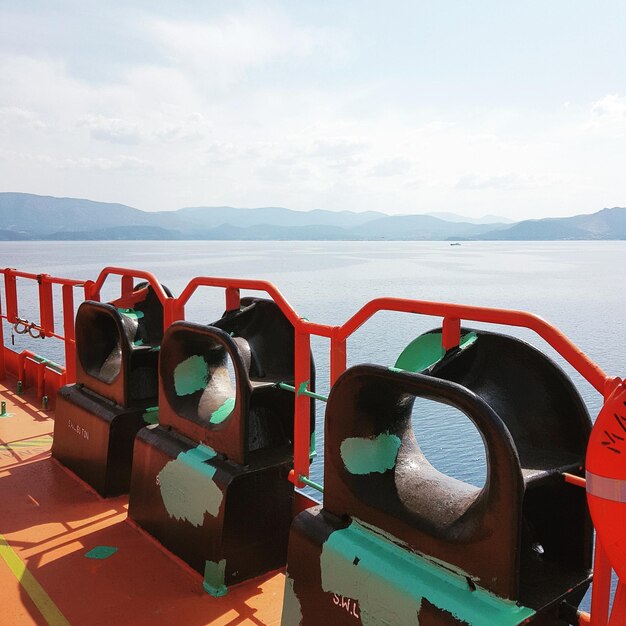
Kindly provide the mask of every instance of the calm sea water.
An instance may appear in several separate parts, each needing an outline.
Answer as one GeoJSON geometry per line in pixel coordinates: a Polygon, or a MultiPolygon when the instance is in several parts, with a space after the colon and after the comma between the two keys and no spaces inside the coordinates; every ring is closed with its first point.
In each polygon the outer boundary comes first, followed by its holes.
{"type": "MultiPolygon", "coordinates": [[[[625,298],[622,291],[626,276],[626,242],[507,242],[465,243],[458,247],[442,242],[3,242],[0,251],[0,266],[81,279],[95,279],[103,266],[112,265],[150,270],[177,295],[192,277],[199,275],[258,278],[274,282],[302,317],[326,324],[341,324],[373,297],[393,296],[527,310],[540,315],[562,330],[611,375],[623,375],[623,348],[626,332],[623,322],[625,298]]],[[[414,411],[414,430],[424,453],[439,470],[479,486],[485,479],[484,449],[477,431],[464,416],[447,407],[421,401],[414,411]]],[[[348,346],[349,364],[368,362],[392,366],[400,352],[414,337],[440,323],[438,319],[393,313],[380,313],[351,337],[348,346]]],[[[218,319],[223,309],[223,291],[206,289],[198,292],[187,307],[187,318],[201,323],[218,319]]],[[[63,361],[62,345],[54,339],[32,341],[15,335],[15,349],[29,347],[54,360],[63,361]]],[[[313,341],[320,393],[328,393],[328,341],[320,338],[313,341]]],[[[35,287],[19,282],[20,315],[28,319],[39,319],[34,309],[35,287]]],[[[565,364],[578,386],[593,416],[598,413],[600,395],[565,364]]],[[[323,406],[318,406],[318,449],[323,450],[323,406]]],[[[545,345],[528,331],[516,330],[512,332],[540,347],[545,345]]],[[[312,478],[322,481],[322,456],[313,464],[312,478]]],[[[119,281],[112,280],[102,298],[119,294],[119,281]]],[[[5,324],[5,337],[10,341],[10,330],[5,324]]],[[[547,352],[562,362],[547,346],[547,352]]]]}

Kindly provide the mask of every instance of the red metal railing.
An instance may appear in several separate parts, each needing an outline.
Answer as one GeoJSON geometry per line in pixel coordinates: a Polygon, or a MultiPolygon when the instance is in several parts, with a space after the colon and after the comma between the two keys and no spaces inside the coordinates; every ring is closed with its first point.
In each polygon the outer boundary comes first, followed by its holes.
{"type": "MultiPolygon", "coordinates": [[[[268,281],[214,277],[196,277],[189,282],[178,298],[168,295],[154,275],[145,271],[116,267],[108,267],[102,270],[95,281],[81,281],[21,272],[11,269],[0,270],[5,280],[6,314],[0,309],[0,317],[13,324],[21,322],[18,312],[17,278],[37,281],[39,285],[39,302],[40,322],[32,326],[47,337],[54,337],[65,341],[66,382],[75,381],[74,311],[73,288],[83,286],[86,299],[99,300],[102,287],[110,275],[122,278],[120,301],[132,302],[134,279],[140,279],[150,284],[164,307],[164,326],[185,318],[185,305],[200,287],[224,288],[227,311],[240,308],[240,290],[261,291],[270,296],[294,327],[295,339],[295,390],[307,387],[310,380],[310,343],[312,335],[330,338],[330,383],[334,383],[347,368],[347,339],[379,311],[391,311],[438,317],[442,319],[442,345],[445,350],[458,346],[462,320],[530,329],[546,341],[599,392],[607,398],[617,379],[610,377],[561,332],[539,317],[525,312],[396,298],[380,298],[368,302],[343,324],[338,326],[318,324],[300,317],[275,285],[268,281]],[[63,300],[63,336],[55,332],[52,285],[61,285],[63,300]]],[[[594,588],[591,619],[592,626],[622,623],[625,615],[624,602],[617,602],[609,621],[611,567],[601,546],[597,542],[594,566],[594,588]]],[[[302,479],[309,478],[310,442],[310,397],[296,392],[294,420],[294,469],[290,477],[296,485],[303,486],[302,479]]],[[[42,379],[42,363],[37,356],[25,351],[20,357],[20,368],[28,357],[38,366],[38,381],[42,379]]],[[[565,476],[568,482],[584,487],[584,479],[565,476]]],[[[0,376],[4,375],[4,350],[0,350],[0,376]]],[[[0,347],[5,344],[0,323],[0,347]]],[[[589,624],[589,615],[580,618],[589,624]]]]}
{"type": "Polygon", "coordinates": [[[109,276],[117,275],[121,277],[121,296],[125,296],[133,292],[134,278],[142,279],[147,282],[151,286],[162,303],[174,299],[167,295],[163,287],[158,280],[152,273],[141,270],[109,266],[101,271],[95,282],[91,281],[87,281],[85,291],[86,299],[99,301],[101,289],[109,276]]]}
{"type": "MultiPolygon", "coordinates": [[[[34,330],[42,337],[53,337],[63,341],[65,345],[65,372],[68,380],[73,381],[75,377],[75,362],[74,305],[74,287],[86,287],[85,281],[56,277],[45,274],[36,274],[18,271],[10,268],[0,270],[4,277],[6,311],[3,315],[0,307],[0,319],[6,319],[10,324],[17,325],[22,324],[30,330],[34,330]],[[36,282],[38,286],[39,312],[39,322],[27,322],[19,316],[17,278],[36,282]],[[53,288],[56,284],[62,287],[62,302],[63,334],[56,332],[53,288]]],[[[5,359],[4,350],[2,348],[0,358],[0,377],[5,375],[5,359]]],[[[0,346],[4,348],[4,332],[0,322],[0,346]]]]}

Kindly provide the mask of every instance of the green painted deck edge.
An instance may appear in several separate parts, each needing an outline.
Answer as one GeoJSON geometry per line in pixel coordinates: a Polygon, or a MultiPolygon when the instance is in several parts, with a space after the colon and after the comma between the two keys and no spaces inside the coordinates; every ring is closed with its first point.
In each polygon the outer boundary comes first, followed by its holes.
{"type": "Polygon", "coordinates": [[[419,624],[419,615],[423,598],[440,609],[451,613],[455,618],[472,626],[516,626],[535,614],[534,610],[499,597],[474,583],[470,588],[467,574],[450,565],[444,566],[403,548],[355,521],[351,521],[350,527],[333,532],[323,545],[320,562],[322,587],[324,591],[358,600],[363,624],[378,623],[380,619],[392,620],[385,623],[419,624]]]}

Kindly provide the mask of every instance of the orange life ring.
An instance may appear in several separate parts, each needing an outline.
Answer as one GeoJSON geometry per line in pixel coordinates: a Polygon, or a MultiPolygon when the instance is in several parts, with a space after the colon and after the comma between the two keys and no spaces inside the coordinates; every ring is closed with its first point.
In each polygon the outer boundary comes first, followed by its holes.
{"type": "Polygon", "coordinates": [[[626,580],[626,383],[620,381],[605,403],[595,423],[589,439],[586,458],[586,485],[589,508],[598,537],[608,557],[610,564],[622,581],[626,580]]]}

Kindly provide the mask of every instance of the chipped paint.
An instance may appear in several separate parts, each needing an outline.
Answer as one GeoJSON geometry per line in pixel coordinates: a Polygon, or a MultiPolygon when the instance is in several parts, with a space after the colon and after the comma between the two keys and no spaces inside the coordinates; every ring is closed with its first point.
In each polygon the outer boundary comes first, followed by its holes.
{"type": "Polygon", "coordinates": [[[226,560],[222,559],[220,562],[214,562],[209,560],[205,561],[205,565],[203,587],[206,592],[215,597],[220,597],[225,596],[228,590],[225,584],[225,578],[226,560]]]}
{"type": "Polygon", "coordinates": [[[216,456],[216,452],[207,446],[200,445],[188,451],[180,453],[175,460],[168,462],[158,475],[157,479],[164,505],[169,515],[178,520],[185,520],[196,526],[202,526],[206,512],[213,517],[218,516],[223,498],[223,493],[213,479],[216,471],[215,467],[206,462],[216,456]]]}
{"type": "Polygon", "coordinates": [[[219,424],[225,421],[229,417],[233,410],[235,405],[235,397],[231,397],[226,399],[222,405],[215,411],[211,415],[210,422],[213,424],[219,424]]]}
{"type": "Polygon", "coordinates": [[[283,606],[281,622],[281,626],[300,626],[302,622],[302,613],[300,601],[294,589],[294,581],[286,571],[285,580],[285,585],[283,601],[283,606]]]}
{"type": "Polygon", "coordinates": [[[199,355],[193,355],[176,365],[174,372],[174,383],[176,394],[179,396],[190,395],[205,388],[208,382],[209,374],[209,368],[204,358],[199,355]]]}
{"type": "Polygon", "coordinates": [[[437,607],[452,614],[456,619],[472,626],[516,626],[535,614],[533,610],[497,596],[476,585],[469,586],[465,575],[456,572],[451,565],[441,566],[420,555],[410,552],[370,531],[354,520],[348,528],[333,532],[323,545],[320,562],[322,589],[326,592],[357,600],[363,626],[386,626],[390,624],[419,625],[419,615],[423,598],[437,607]]]}
{"type": "Polygon", "coordinates": [[[151,425],[158,424],[159,408],[158,406],[154,407],[150,407],[145,410],[142,416],[144,422],[151,425]]]}
{"type": "Polygon", "coordinates": [[[123,315],[131,319],[136,321],[144,317],[144,312],[130,308],[117,308],[118,312],[123,315]]]}
{"type": "MultiPolygon", "coordinates": [[[[398,358],[392,370],[397,371],[421,372],[428,369],[434,365],[445,356],[445,351],[442,345],[442,332],[436,332],[434,333],[426,333],[418,337],[409,344],[405,348],[398,358]]],[[[477,333],[471,332],[460,337],[459,348],[462,349],[467,348],[477,340],[477,333]]]]}
{"type": "Polygon", "coordinates": [[[379,435],[375,438],[355,437],[347,438],[341,443],[340,454],[346,468],[351,474],[363,475],[375,472],[383,473],[395,466],[397,456],[402,440],[397,436],[386,432],[379,435]]]}
{"type": "Polygon", "coordinates": [[[87,558],[101,560],[108,558],[114,554],[118,551],[118,547],[106,546],[97,546],[83,555],[87,558]]]}

